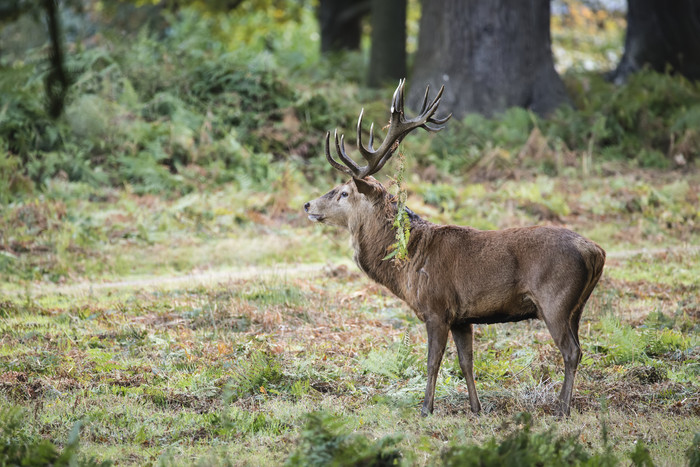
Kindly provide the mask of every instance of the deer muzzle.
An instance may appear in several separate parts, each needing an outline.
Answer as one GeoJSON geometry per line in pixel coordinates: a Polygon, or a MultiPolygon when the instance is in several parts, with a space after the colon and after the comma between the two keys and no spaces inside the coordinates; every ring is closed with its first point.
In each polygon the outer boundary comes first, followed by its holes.
{"type": "Polygon", "coordinates": [[[308,219],[314,222],[322,222],[324,218],[324,216],[320,214],[309,213],[309,210],[311,206],[311,202],[306,202],[304,205],[304,210],[308,215],[308,219]]]}

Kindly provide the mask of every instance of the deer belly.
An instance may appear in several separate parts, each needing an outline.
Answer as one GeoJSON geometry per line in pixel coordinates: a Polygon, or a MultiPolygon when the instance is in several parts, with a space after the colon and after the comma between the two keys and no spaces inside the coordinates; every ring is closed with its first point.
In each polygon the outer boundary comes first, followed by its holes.
{"type": "Polygon", "coordinates": [[[461,308],[461,312],[455,317],[455,321],[460,322],[478,324],[482,324],[512,322],[538,318],[538,310],[536,305],[527,294],[519,294],[512,297],[508,300],[504,300],[500,297],[481,297],[480,299],[471,301],[461,308]]]}

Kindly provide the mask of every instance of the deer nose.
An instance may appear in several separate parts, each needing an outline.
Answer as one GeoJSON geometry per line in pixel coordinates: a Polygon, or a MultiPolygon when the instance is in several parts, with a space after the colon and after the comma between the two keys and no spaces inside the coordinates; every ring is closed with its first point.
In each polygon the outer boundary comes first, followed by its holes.
{"type": "Polygon", "coordinates": [[[311,203],[307,202],[304,204],[304,208],[305,212],[308,212],[309,206],[310,208],[310,204],[311,203]]]}

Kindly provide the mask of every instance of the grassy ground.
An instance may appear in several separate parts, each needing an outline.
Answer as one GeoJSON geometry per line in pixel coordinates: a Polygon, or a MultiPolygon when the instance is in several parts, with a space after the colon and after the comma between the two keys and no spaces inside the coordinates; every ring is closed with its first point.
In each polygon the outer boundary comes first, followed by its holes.
{"type": "Polygon", "coordinates": [[[67,194],[77,187],[59,182],[38,199],[14,204],[2,212],[2,229],[11,251],[4,251],[0,305],[0,405],[24,407],[27,434],[63,445],[76,422],[82,421],[81,454],[122,464],[171,463],[224,463],[261,465],[282,463],[313,432],[308,414],[320,411],[340,433],[357,433],[370,440],[399,435],[389,440],[409,464],[437,464],[448,447],[502,438],[519,426],[514,416],[523,411],[533,414],[532,431],[571,435],[590,451],[608,448],[621,460],[642,441],[658,465],[683,465],[694,434],[700,431],[700,285],[699,174],[612,169],[601,165],[585,178],[573,169],[556,178],[524,173],[515,180],[462,183],[443,174],[429,184],[416,177],[409,182],[411,208],[436,222],[454,222],[488,228],[544,223],[564,224],[596,240],[610,252],[606,271],[585,312],[581,329],[584,357],[576,380],[572,417],[563,421],[552,415],[563,374],[562,359],[541,322],[476,326],[476,384],[485,411],[477,417],[468,412],[468,399],[451,343],[439,377],[435,415],[424,420],[418,416],[425,380],[426,335],[422,325],[402,303],[358,273],[352,264],[345,234],[307,223],[297,207],[322,191],[296,180],[270,195],[219,189],[171,201],[121,192],[93,192],[87,197],[67,194]],[[171,278],[193,273],[199,275],[180,281],[171,278]],[[283,269],[308,264],[303,270],[283,269]]]}

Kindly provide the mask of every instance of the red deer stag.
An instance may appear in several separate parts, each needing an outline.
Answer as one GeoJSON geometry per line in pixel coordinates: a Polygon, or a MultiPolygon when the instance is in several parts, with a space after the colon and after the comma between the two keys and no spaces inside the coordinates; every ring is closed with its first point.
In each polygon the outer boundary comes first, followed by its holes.
{"type": "Polygon", "coordinates": [[[396,199],[372,175],[381,169],[406,135],[417,127],[436,132],[442,129],[451,115],[441,119],[435,116],[444,87],[429,104],[427,88],[420,114],[414,119],[406,119],[404,115],[404,80],[394,92],[388,135],[377,149],[373,149],[373,126],[370,130],[368,148],[362,144],[362,111],[357,124],[357,148],[368,164],[360,167],[346,154],[343,137],[335,133],[335,146],[342,165],[330,153],[330,132],[326,137],[326,157],[333,167],[353,178],[303,206],[310,220],[346,228],[350,232],[356,265],[373,280],[385,286],[406,303],[426,325],[428,341],[427,382],[421,413],[424,417],[433,412],[436,380],[450,330],[457,349],[460,366],[467,384],[471,410],[476,413],[481,410],[473,375],[473,324],[507,322],[538,318],[544,321],[563,357],[565,373],[558,409],[561,415],[569,415],[574,378],[582,354],[578,336],[579,324],[584,306],[602,274],[606,252],[597,244],[568,229],[552,226],[539,226],[490,231],[451,225],[435,225],[407,210],[410,222],[409,260],[397,264],[383,259],[396,239],[392,224],[397,211],[396,199]]]}

